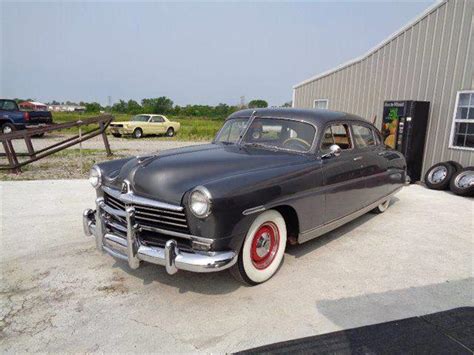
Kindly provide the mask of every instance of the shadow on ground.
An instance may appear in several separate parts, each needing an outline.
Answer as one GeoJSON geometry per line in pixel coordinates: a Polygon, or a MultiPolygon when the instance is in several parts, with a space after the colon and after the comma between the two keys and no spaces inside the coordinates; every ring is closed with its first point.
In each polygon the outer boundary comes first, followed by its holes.
{"type": "Polygon", "coordinates": [[[365,294],[353,297],[330,300],[323,300],[316,303],[317,311],[343,329],[397,319],[440,311],[462,306],[474,306],[473,300],[474,278],[467,278],[459,280],[389,291],[378,293],[365,294]]]}

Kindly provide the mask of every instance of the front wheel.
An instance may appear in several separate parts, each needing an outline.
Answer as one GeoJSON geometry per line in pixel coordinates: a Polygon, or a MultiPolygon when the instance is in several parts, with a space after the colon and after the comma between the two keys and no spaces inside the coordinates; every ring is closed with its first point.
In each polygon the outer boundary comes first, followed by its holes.
{"type": "Polygon", "coordinates": [[[287,241],[287,232],[285,220],[280,213],[274,210],[269,210],[259,215],[252,224],[247,234],[239,254],[238,261],[230,270],[233,276],[238,280],[251,286],[259,284],[264,282],[271,278],[277,271],[282,261],[287,241]]]}
{"type": "Polygon", "coordinates": [[[137,128],[133,131],[132,136],[137,139],[138,139],[142,137],[143,136],[143,132],[141,128],[137,128]]]}

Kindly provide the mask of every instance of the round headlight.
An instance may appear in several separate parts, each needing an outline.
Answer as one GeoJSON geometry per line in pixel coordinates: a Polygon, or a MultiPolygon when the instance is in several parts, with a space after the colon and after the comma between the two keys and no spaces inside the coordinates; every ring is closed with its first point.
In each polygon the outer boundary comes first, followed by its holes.
{"type": "Polygon", "coordinates": [[[89,177],[89,181],[94,188],[98,188],[101,184],[102,180],[101,176],[101,172],[99,168],[97,166],[93,166],[90,171],[89,177]]]}
{"type": "Polygon", "coordinates": [[[193,191],[191,192],[189,200],[189,205],[192,212],[196,217],[201,218],[207,217],[211,211],[211,203],[210,199],[211,197],[209,191],[203,187],[198,187],[193,191]]]}

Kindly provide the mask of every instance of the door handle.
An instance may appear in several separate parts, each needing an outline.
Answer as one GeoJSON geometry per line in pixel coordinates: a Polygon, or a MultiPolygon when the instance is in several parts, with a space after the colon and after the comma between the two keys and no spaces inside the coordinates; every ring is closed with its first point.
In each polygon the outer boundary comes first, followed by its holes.
{"type": "Polygon", "coordinates": [[[355,161],[357,161],[363,159],[363,156],[359,156],[352,159],[355,161]]]}

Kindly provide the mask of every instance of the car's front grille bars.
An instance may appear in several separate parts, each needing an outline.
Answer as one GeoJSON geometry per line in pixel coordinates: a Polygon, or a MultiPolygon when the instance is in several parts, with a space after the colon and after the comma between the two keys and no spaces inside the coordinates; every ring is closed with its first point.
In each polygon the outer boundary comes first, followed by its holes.
{"type": "MultiPolygon", "coordinates": [[[[107,193],[104,193],[105,204],[117,210],[125,211],[126,206],[135,208],[135,217],[138,224],[143,226],[164,229],[169,229],[178,232],[188,234],[189,230],[186,218],[184,211],[175,211],[138,204],[127,204],[115,197],[107,193]]],[[[124,223],[125,219],[118,217],[117,219],[124,223]]]]}

